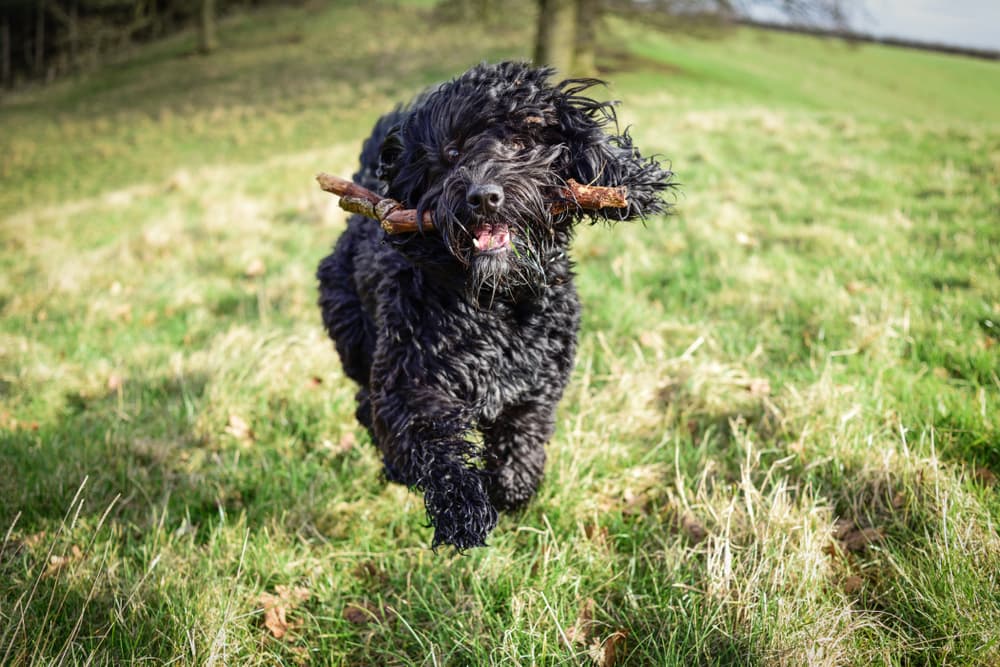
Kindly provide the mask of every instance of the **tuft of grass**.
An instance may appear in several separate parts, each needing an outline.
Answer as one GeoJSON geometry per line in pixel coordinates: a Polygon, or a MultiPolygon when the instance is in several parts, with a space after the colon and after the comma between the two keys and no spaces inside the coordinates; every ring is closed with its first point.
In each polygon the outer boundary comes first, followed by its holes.
{"type": "Polygon", "coordinates": [[[993,63],[742,29],[722,40],[698,41],[611,20],[602,61],[640,146],[669,156],[683,184],[676,215],[637,225],[581,229],[574,251],[585,314],[576,369],[562,406],[540,496],[522,513],[503,517],[488,549],[431,553],[421,498],[379,479],[380,460],[353,418],[354,393],[318,323],[313,269],[345,224],[342,211],[311,180],[317,170],[351,174],[361,140],[377,116],[422,87],[479,61],[525,55],[529,22],[513,14],[485,28],[442,25],[425,3],[379,4],[377,10],[309,4],[236,16],[224,23],[219,53],[195,58],[192,35],[180,35],[84,77],[5,98],[0,107],[0,248],[0,662],[279,664],[607,664],[615,653],[622,664],[994,664],[1000,661],[1000,495],[1000,345],[1000,103],[1000,72],[993,63]],[[271,628],[279,605],[288,629],[279,639],[271,628]]]}

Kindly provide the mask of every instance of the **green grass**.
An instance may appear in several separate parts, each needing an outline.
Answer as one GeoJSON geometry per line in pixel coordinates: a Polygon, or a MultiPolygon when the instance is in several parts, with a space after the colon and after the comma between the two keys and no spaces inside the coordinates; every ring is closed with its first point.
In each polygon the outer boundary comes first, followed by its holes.
{"type": "Polygon", "coordinates": [[[657,34],[614,20],[606,26],[606,74],[641,147],[669,156],[683,186],[675,215],[639,225],[583,229],[575,249],[585,316],[577,366],[561,411],[541,493],[526,512],[502,518],[487,550],[432,553],[420,497],[379,480],[379,459],[353,419],[353,393],[318,322],[313,270],[343,226],[343,214],[311,181],[315,171],[351,174],[361,140],[377,115],[427,85],[481,60],[526,56],[531,21],[515,12],[489,27],[441,25],[420,2],[361,9],[311,4],[229,18],[218,55],[199,59],[190,34],[152,45],[80,79],[8,96],[0,105],[0,536],[0,664],[175,662],[186,664],[600,664],[613,645],[620,664],[1000,664],[1000,423],[1000,67],[963,58],[745,30],[711,42],[657,34]],[[290,633],[277,640],[265,626],[262,594],[280,595],[279,586],[304,587],[309,596],[287,602],[290,633]]]}

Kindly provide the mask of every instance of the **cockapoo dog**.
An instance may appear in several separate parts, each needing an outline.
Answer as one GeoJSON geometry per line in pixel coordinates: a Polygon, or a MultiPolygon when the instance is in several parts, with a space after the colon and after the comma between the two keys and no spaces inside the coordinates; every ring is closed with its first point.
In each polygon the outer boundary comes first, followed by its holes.
{"type": "Polygon", "coordinates": [[[422,492],[434,533],[432,547],[450,543],[460,550],[483,545],[500,512],[520,508],[535,494],[543,475],[546,443],[553,433],[557,406],[573,368],[581,311],[568,252],[576,224],[583,220],[630,220],[666,211],[662,196],[670,186],[671,172],[638,152],[626,131],[620,133],[611,103],[597,101],[584,94],[597,80],[573,79],[551,84],[552,69],[521,63],[480,65],[380,118],[364,145],[354,182],[432,216],[434,229],[388,236],[374,220],[355,215],[318,271],[322,317],[348,376],[359,384],[357,416],[382,454],[387,478],[422,492]],[[569,179],[590,185],[627,186],[630,200],[624,208],[554,212],[551,205],[569,179]]]}

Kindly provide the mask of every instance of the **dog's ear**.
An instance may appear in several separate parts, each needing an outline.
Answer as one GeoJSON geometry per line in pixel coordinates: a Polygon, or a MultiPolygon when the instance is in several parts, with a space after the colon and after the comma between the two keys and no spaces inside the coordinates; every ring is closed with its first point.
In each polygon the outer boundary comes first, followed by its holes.
{"type": "Polygon", "coordinates": [[[669,208],[663,198],[666,190],[671,187],[672,172],[662,166],[655,157],[643,157],[633,143],[627,129],[620,132],[612,103],[596,101],[580,94],[583,90],[602,82],[595,80],[572,80],[561,83],[562,104],[558,105],[560,130],[567,149],[567,178],[572,178],[582,184],[628,188],[628,208],[602,209],[587,213],[592,219],[629,220],[663,212],[669,208]]]}
{"type": "Polygon", "coordinates": [[[390,128],[382,142],[378,156],[378,165],[376,173],[379,180],[388,183],[392,181],[398,170],[398,159],[401,155],[403,151],[403,145],[400,135],[400,126],[397,124],[390,128]]]}

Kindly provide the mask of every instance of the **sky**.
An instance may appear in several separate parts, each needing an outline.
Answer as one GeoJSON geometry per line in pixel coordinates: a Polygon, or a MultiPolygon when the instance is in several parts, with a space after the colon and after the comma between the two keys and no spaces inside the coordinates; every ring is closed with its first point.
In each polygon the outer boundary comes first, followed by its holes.
{"type": "MultiPolygon", "coordinates": [[[[847,0],[845,4],[858,6],[864,9],[855,12],[851,27],[860,32],[878,36],[895,37],[974,48],[1000,50],[1000,0],[847,0]]],[[[776,18],[767,10],[755,10],[750,13],[759,19],[770,20],[776,18]]]]}

